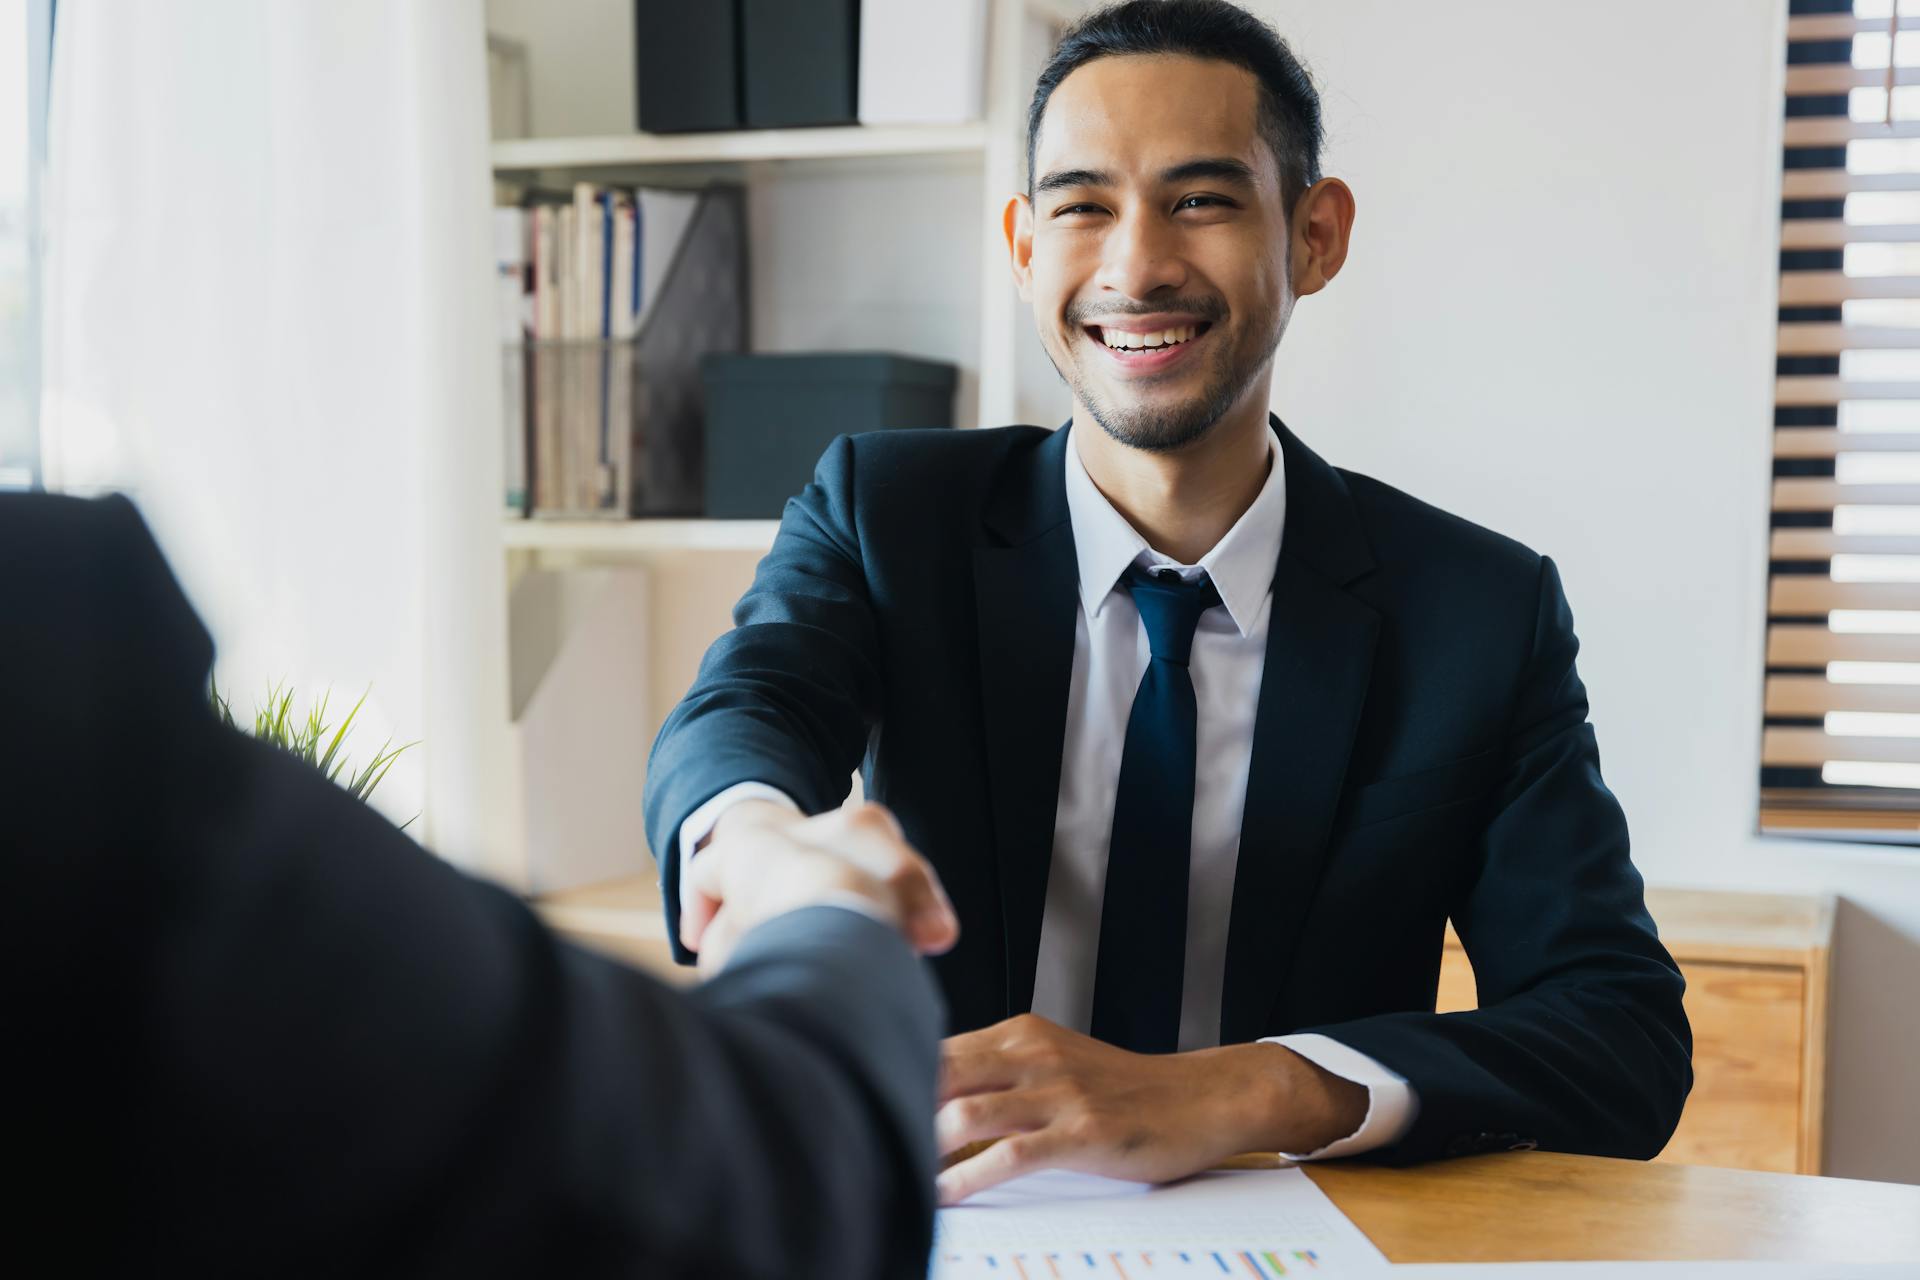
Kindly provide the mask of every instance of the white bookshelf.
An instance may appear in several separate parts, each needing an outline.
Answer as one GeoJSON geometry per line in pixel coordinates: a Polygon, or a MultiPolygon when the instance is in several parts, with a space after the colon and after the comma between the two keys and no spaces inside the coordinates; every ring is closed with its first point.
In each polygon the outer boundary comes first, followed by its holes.
{"type": "MultiPolygon", "coordinates": [[[[685,184],[720,174],[755,182],[812,181],[844,171],[884,182],[891,173],[926,175],[929,163],[977,170],[981,178],[976,222],[981,269],[976,280],[962,279],[978,336],[977,364],[961,373],[974,379],[972,409],[957,426],[1000,425],[1022,421],[1017,373],[1018,345],[1031,322],[1007,276],[1001,214],[1007,196],[1024,187],[1025,112],[1033,78],[1060,29],[1087,8],[1085,0],[989,0],[983,120],[953,125],[833,127],[671,135],[637,133],[505,140],[492,143],[490,159],[497,186],[632,180],[685,184]]],[[[504,519],[499,535],[511,594],[519,601],[537,571],[644,571],[647,606],[631,645],[619,644],[603,669],[610,686],[644,685],[642,721],[656,725],[685,687],[701,652],[729,623],[730,606],[748,584],[754,563],[772,544],[778,521],[700,519],[574,520],[504,519]]],[[[524,888],[548,876],[536,863],[526,824],[529,767],[552,777],[556,769],[595,766],[593,735],[633,713],[607,714],[624,701],[601,697],[564,735],[528,734],[517,717],[503,721],[516,774],[501,778],[515,812],[517,856],[509,849],[504,874],[524,888]]],[[[577,632],[569,621],[516,612],[506,658],[516,690],[538,686],[550,664],[585,646],[605,654],[607,632],[577,632]]],[[[935,256],[952,248],[951,228],[913,251],[935,256]]],[[[617,790],[636,794],[643,780],[638,769],[622,775],[617,790]]],[[[838,252],[864,253],[868,246],[841,242],[838,252]]],[[[808,337],[788,331],[785,349],[808,337]]],[[[629,839],[643,852],[644,836],[635,829],[629,839]]],[[[617,750],[631,752],[635,744],[622,738],[617,750]]],[[[836,346],[823,331],[819,346],[836,346]]]]}

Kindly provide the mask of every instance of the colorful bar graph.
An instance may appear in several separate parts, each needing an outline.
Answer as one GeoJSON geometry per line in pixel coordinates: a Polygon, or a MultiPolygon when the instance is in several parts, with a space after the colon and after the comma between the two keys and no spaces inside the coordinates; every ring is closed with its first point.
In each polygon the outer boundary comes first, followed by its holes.
{"type": "Polygon", "coordinates": [[[933,1272],[934,1280],[962,1280],[976,1276],[1005,1277],[1009,1280],[1151,1280],[1167,1276],[1223,1275],[1264,1280],[1298,1277],[1318,1268],[1319,1258],[1313,1250],[1251,1249],[1197,1251],[1172,1249],[1152,1251],[1135,1249],[1119,1251],[1079,1251],[1070,1254],[1010,1251],[940,1251],[933,1272]]]}

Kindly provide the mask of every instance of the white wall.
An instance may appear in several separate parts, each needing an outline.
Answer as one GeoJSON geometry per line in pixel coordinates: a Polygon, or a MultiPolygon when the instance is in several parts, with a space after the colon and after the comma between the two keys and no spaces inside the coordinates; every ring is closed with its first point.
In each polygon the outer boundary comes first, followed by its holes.
{"type": "Polygon", "coordinates": [[[270,681],[290,680],[303,698],[331,686],[337,715],[369,684],[373,688],[348,746],[359,763],[386,737],[421,740],[383,782],[374,803],[458,862],[497,870],[502,740],[491,728],[506,712],[504,568],[499,548],[499,403],[493,330],[483,26],[472,0],[318,0],[262,6],[243,0],[116,6],[84,0],[61,5],[51,118],[43,423],[49,488],[127,488],[140,504],[217,642],[221,681],[243,714],[270,681]]]}
{"type": "Polygon", "coordinates": [[[1828,1120],[1828,1170],[1836,1175],[1920,1182],[1920,851],[1759,839],[1755,833],[1766,553],[1784,9],[1780,0],[1611,0],[1607,5],[1480,0],[1426,6],[1384,0],[1261,0],[1253,6],[1295,44],[1323,84],[1330,135],[1326,169],[1353,184],[1359,208],[1351,260],[1327,294],[1303,302],[1279,356],[1275,409],[1322,454],[1516,537],[1556,558],[1573,602],[1606,775],[1630,814],[1637,860],[1653,882],[1841,894],[1828,1120]]]}
{"type": "Polygon", "coordinates": [[[484,15],[488,33],[519,42],[526,48],[530,137],[596,136],[629,132],[638,126],[634,71],[636,55],[633,4],[628,0],[485,0],[484,15]]]}

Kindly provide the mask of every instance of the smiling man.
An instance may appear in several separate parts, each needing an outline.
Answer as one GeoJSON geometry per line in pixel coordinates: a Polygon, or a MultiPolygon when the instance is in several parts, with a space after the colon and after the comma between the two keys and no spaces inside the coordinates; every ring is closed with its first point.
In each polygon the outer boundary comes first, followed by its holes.
{"type": "Polygon", "coordinates": [[[843,436],[787,511],[773,549],[656,745],[647,780],[648,821],[678,938],[697,950],[704,921],[679,915],[682,866],[760,824],[791,822],[841,803],[854,768],[938,869],[965,927],[961,944],[934,962],[951,1008],[938,1132],[947,1151],[999,1139],[941,1174],[948,1202],[1031,1168],[1058,1166],[1147,1180],[1176,1178],[1244,1149],[1405,1161],[1523,1146],[1650,1158],[1672,1134],[1692,1079],[1681,978],[1646,912],[1621,810],[1601,780],[1568,607],[1551,560],[1373,480],[1328,466],[1270,413],[1272,363],[1297,300],[1326,288],[1346,259],[1355,198],[1319,168],[1320,104],[1308,75],[1271,29],[1223,0],[1136,0],[1093,13],[1065,36],[1039,80],[1029,115],[1029,193],[1010,198],[1003,218],[1013,277],[1075,405],[1066,427],[843,436]],[[1433,1012],[1444,929],[1450,918],[1474,963],[1481,1008],[1433,1012]]]}

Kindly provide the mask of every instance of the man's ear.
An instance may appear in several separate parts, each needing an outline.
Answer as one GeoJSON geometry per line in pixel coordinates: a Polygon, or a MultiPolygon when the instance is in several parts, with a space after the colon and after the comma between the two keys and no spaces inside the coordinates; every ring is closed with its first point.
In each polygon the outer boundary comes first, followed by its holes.
{"type": "Polygon", "coordinates": [[[1324,178],[1305,191],[1296,204],[1292,221],[1292,285],[1295,296],[1305,296],[1320,291],[1336,276],[1346,259],[1355,213],[1355,201],[1350,188],[1338,178],[1324,178]]]}
{"type": "Polygon", "coordinates": [[[1003,212],[1003,230],[1009,249],[1011,269],[1021,301],[1031,301],[1031,258],[1033,229],[1031,205],[1024,194],[1015,194],[1008,201],[1003,212]]]}

